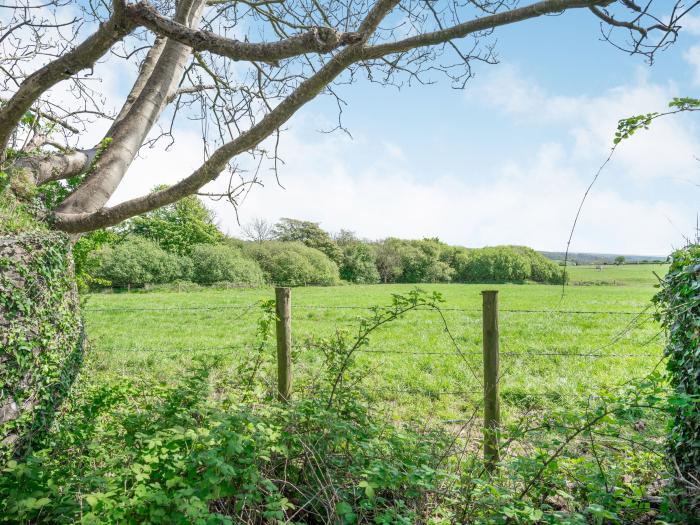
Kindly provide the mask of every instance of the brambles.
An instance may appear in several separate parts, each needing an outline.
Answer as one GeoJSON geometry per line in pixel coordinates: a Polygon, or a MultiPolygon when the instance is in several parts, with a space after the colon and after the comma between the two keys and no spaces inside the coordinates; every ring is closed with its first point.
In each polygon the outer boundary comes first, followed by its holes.
{"type": "Polygon", "coordinates": [[[322,355],[324,366],[305,378],[289,404],[278,404],[269,381],[272,363],[263,356],[274,318],[271,303],[264,304],[258,329],[260,361],[231,375],[221,356],[207,355],[193,359],[170,384],[148,376],[94,375],[101,362],[90,362],[63,413],[50,433],[25,460],[8,462],[0,479],[0,522],[31,521],[105,523],[296,523],[479,524],[517,523],[578,524],[615,522],[632,524],[664,516],[664,507],[649,501],[665,498],[653,485],[663,473],[653,429],[664,422],[652,414],[664,411],[664,383],[657,373],[623,387],[606,389],[573,407],[560,405],[512,414],[503,433],[505,457],[495,476],[485,475],[478,450],[479,418],[475,416],[457,424],[388,421],[384,405],[358,381],[366,372],[353,364],[354,351],[367,348],[376,329],[424,311],[442,308],[441,297],[416,291],[394,296],[388,306],[373,308],[355,329],[317,340],[309,347],[322,355]],[[639,430],[639,420],[645,420],[647,429],[639,430]]]}

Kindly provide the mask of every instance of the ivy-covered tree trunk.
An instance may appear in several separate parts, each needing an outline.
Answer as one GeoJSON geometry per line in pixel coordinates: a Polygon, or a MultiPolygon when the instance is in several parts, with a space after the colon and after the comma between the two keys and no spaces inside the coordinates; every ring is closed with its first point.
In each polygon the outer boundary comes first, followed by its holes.
{"type": "Polygon", "coordinates": [[[71,253],[71,243],[66,235],[54,232],[32,232],[0,237],[0,459],[6,459],[10,456],[31,448],[33,439],[49,426],[54,412],[70,387],[82,358],[82,328],[71,253]]]}
{"type": "Polygon", "coordinates": [[[696,510],[700,510],[700,245],[694,244],[674,253],[668,273],[662,283],[662,288],[654,300],[661,308],[661,319],[668,332],[668,338],[666,350],[667,364],[671,382],[675,390],[672,405],[674,411],[671,434],[669,440],[669,455],[681,486],[689,489],[690,501],[685,502],[696,510]]]}

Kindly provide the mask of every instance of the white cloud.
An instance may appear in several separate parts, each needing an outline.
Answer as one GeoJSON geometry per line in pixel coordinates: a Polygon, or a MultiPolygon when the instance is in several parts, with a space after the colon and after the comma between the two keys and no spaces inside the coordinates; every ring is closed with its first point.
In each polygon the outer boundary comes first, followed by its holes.
{"type": "MultiPolygon", "coordinates": [[[[458,175],[418,172],[410,163],[414,157],[431,153],[408,151],[397,141],[374,136],[372,129],[356,130],[354,141],[341,134],[326,135],[312,132],[325,117],[311,113],[294,117],[292,129],[282,135],[281,154],[285,162],[279,174],[285,189],[278,187],[269,174],[264,188],[255,188],[238,212],[243,223],[257,216],[273,221],[284,216],[320,221],[326,230],[350,229],[367,238],[394,236],[413,238],[438,236],[449,243],[474,246],[508,243],[529,245],[541,249],[564,249],[575,211],[596,168],[609,150],[617,118],[663,108],[673,93],[673,86],[651,85],[642,77],[631,84],[610,89],[595,96],[565,96],[548,94],[543,88],[507,68],[500,76],[488,77],[482,85],[485,101],[515,120],[522,119],[546,130],[550,140],[533,147],[531,154],[488,158],[491,167],[487,173],[458,175]]],[[[692,155],[700,150],[697,138],[682,120],[672,118],[656,121],[652,129],[625,143],[588,198],[571,247],[577,251],[665,254],[682,242],[682,234],[693,230],[698,189],[686,185],[680,199],[660,198],[652,191],[643,192],[645,184],[659,184],[670,177],[697,180],[697,164],[692,155]],[[608,183],[613,180],[626,182],[621,186],[608,183]]],[[[180,133],[172,151],[144,150],[112,202],[147,192],[156,183],[172,183],[189,174],[201,161],[201,139],[195,131],[180,133]]],[[[233,234],[239,233],[232,208],[225,202],[210,204],[217,210],[222,228],[233,234]]],[[[226,181],[221,179],[212,186],[222,188],[226,181]]],[[[516,132],[503,140],[517,140],[516,132]]]]}
{"type": "MultiPolygon", "coordinates": [[[[357,144],[322,136],[311,142],[288,134],[284,149],[290,152],[283,175],[284,189],[272,185],[254,191],[239,212],[243,223],[257,216],[273,221],[286,216],[318,221],[328,230],[350,229],[367,238],[391,236],[414,238],[438,236],[449,243],[474,246],[514,243],[555,250],[564,248],[575,210],[584,191],[589,173],[583,174],[567,160],[567,151],[557,143],[543,144],[529,166],[516,166],[511,163],[500,166],[487,183],[475,184],[468,177],[440,176],[430,179],[416,177],[406,166],[394,165],[392,158],[364,163],[359,171],[342,160],[357,154],[357,144]]],[[[590,197],[573,243],[576,250],[663,254],[669,251],[673,242],[680,242],[680,237],[669,220],[683,229],[691,212],[670,202],[649,202],[629,199],[610,190],[600,190],[590,197]]],[[[233,234],[238,233],[232,211],[226,204],[216,203],[215,207],[222,222],[233,234]]]]}
{"type": "Polygon", "coordinates": [[[692,81],[694,86],[700,86],[700,45],[693,45],[686,50],[683,57],[687,63],[691,66],[692,72],[692,81]]]}

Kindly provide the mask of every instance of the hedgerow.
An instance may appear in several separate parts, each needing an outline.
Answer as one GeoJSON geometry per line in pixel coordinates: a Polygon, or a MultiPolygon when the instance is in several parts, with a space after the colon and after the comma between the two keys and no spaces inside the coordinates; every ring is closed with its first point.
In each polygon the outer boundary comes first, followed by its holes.
{"type": "Polygon", "coordinates": [[[654,299],[660,310],[658,316],[669,333],[666,346],[667,366],[674,391],[673,410],[673,420],[669,440],[669,451],[680,485],[687,487],[691,499],[686,503],[700,513],[700,245],[694,244],[672,253],[670,266],[667,274],[661,283],[661,289],[654,299]]]}
{"type": "Polygon", "coordinates": [[[321,358],[311,375],[300,377],[290,403],[282,405],[269,385],[276,364],[268,345],[275,318],[273,302],[263,304],[257,350],[226,370],[214,354],[196,359],[172,385],[140,377],[92,377],[88,366],[63,413],[46,436],[27,457],[7,463],[0,479],[0,523],[66,523],[339,524],[536,524],[579,525],[616,523],[635,524],[667,520],[669,505],[658,480],[666,476],[663,460],[655,448],[656,433],[634,429],[643,417],[649,426],[663,424],[648,415],[666,413],[663,377],[658,373],[616,389],[610,388],[593,395],[579,409],[555,405],[541,414],[531,408],[502,429],[504,458],[493,476],[483,471],[477,427],[441,425],[387,420],[381,401],[362,386],[365,372],[354,364],[356,351],[368,346],[372,331],[416,309],[440,309],[440,296],[417,292],[394,296],[390,306],[372,309],[351,336],[348,330],[308,341],[302,346],[321,358]]]}

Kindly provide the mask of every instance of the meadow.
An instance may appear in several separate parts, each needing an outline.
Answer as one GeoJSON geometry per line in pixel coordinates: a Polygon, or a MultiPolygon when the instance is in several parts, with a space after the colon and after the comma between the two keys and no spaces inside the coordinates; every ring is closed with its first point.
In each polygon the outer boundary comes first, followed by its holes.
{"type": "MultiPolygon", "coordinates": [[[[663,337],[649,307],[657,277],[665,275],[665,265],[627,265],[616,267],[571,267],[571,286],[528,284],[422,284],[421,289],[442,294],[441,312],[430,310],[415,311],[373,332],[370,345],[356,360],[369,398],[384,401],[388,419],[451,420],[471,411],[481,398],[481,290],[499,290],[501,349],[501,393],[505,418],[528,409],[582,403],[589,395],[644,375],[660,365],[663,337]]],[[[96,293],[84,296],[84,312],[91,349],[89,364],[94,374],[105,379],[129,377],[168,382],[178,378],[197,356],[212,355],[221,360],[216,372],[223,378],[235,372],[236,366],[251,358],[261,312],[259,304],[274,297],[272,288],[219,290],[206,288],[185,292],[96,293]]],[[[417,286],[409,284],[294,288],[292,292],[295,390],[303,390],[320,371],[323,356],[311,345],[304,344],[309,338],[329,336],[339,329],[352,332],[371,306],[389,304],[392,294],[405,294],[417,286]]],[[[271,342],[265,350],[272,357],[275,350],[271,342]]],[[[274,383],[274,369],[269,368],[270,383],[274,383]]]]}

